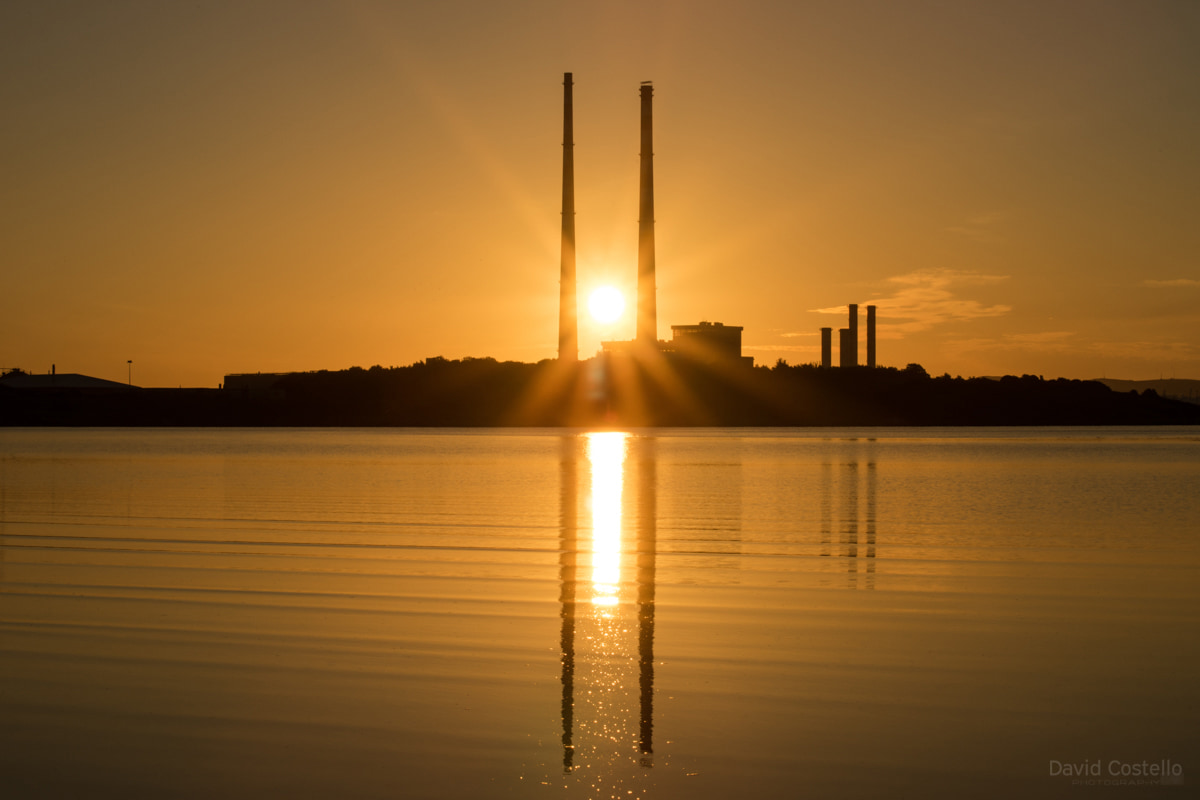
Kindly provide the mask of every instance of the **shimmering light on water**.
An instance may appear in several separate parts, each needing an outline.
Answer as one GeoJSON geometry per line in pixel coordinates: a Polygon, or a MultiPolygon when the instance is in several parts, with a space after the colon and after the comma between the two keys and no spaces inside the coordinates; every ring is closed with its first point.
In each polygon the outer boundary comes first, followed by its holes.
{"type": "Polygon", "coordinates": [[[644,684],[638,673],[652,668],[639,662],[639,642],[644,627],[639,620],[639,574],[636,566],[623,563],[636,559],[638,532],[625,521],[624,487],[629,434],[616,432],[587,433],[587,459],[591,477],[589,502],[592,510],[592,570],[590,610],[579,619],[572,644],[575,667],[569,698],[578,727],[572,773],[566,786],[599,797],[642,796],[646,783],[645,766],[639,763],[639,734],[642,710],[653,687],[644,684]]]}
{"type": "Polygon", "coordinates": [[[788,797],[1137,796],[1163,787],[1079,786],[1051,773],[1051,763],[1171,761],[1184,765],[1186,786],[1200,779],[1194,743],[1200,685],[1200,436],[1192,429],[690,430],[589,434],[553,431],[0,430],[0,796],[8,797],[788,797]]]}
{"type": "Polygon", "coordinates": [[[620,602],[622,539],[622,506],[623,472],[627,434],[620,432],[597,432],[587,434],[587,455],[591,473],[592,542],[592,604],[610,606],[620,602]]]}

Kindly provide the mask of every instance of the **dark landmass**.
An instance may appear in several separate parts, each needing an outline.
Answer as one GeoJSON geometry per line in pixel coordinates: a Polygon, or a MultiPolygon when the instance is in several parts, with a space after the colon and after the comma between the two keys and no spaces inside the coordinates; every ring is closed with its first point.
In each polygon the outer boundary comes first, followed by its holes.
{"type": "Polygon", "coordinates": [[[1171,399],[1180,400],[1195,404],[1200,404],[1200,380],[1174,378],[1144,381],[1139,381],[1101,378],[1094,380],[1117,392],[1125,392],[1136,391],[1142,393],[1149,389],[1161,396],[1171,399]]]}
{"type": "Polygon", "coordinates": [[[748,367],[738,363],[696,362],[660,353],[602,356],[576,364],[499,362],[489,358],[454,361],[436,358],[403,367],[228,376],[223,389],[62,388],[13,388],[0,379],[0,424],[11,426],[389,426],[450,427],[505,426],[979,426],[1200,424],[1200,406],[1163,397],[1153,390],[1117,392],[1097,381],[1045,380],[1037,376],[968,379],[929,376],[922,367],[825,369],[813,366],[748,367]]]}

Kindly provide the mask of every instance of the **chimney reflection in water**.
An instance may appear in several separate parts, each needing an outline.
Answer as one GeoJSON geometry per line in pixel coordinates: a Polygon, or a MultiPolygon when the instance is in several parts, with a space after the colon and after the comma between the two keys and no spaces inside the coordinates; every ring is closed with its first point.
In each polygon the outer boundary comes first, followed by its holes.
{"type": "Polygon", "coordinates": [[[652,766],[655,533],[654,472],[650,442],[617,432],[588,433],[582,438],[589,474],[590,542],[583,547],[588,564],[581,569],[577,498],[579,438],[563,438],[562,527],[560,566],[563,770],[568,773],[581,768],[593,768],[618,782],[623,765],[652,766]],[[627,536],[624,496],[630,451],[643,454],[636,467],[636,537],[627,536]]]}
{"type": "Polygon", "coordinates": [[[876,461],[869,459],[864,462],[856,460],[838,464],[822,463],[819,490],[820,522],[820,555],[824,557],[839,556],[848,559],[845,569],[849,588],[875,589],[876,530],[876,461]],[[864,559],[864,581],[860,584],[860,559],[864,559]],[[866,543],[865,551],[859,548],[860,543],[866,543]],[[835,537],[839,546],[835,552],[835,537]]]}

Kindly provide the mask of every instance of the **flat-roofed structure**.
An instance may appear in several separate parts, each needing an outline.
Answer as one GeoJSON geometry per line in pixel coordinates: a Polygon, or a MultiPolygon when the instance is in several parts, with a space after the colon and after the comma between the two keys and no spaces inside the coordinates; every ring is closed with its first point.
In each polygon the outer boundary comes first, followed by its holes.
{"type": "Polygon", "coordinates": [[[59,389],[82,389],[125,390],[136,388],[129,384],[73,373],[62,373],[30,374],[14,369],[0,377],[0,386],[20,390],[59,389]]]}
{"type": "Polygon", "coordinates": [[[229,374],[224,377],[223,387],[225,391],[236,393],[246,398],[283,398],[283,392],[277,386],[280,380],[294,373],[243,373],[241,374],[229,374]]]}
{"type": "Polygon", "coordinates": [[[721,362],[746,361],[752,364],[753,359],[749,357],[743,358],[741,351],[743,326],[724,325],[720,322],[703,321],[695,325],[672,325],[672,339],[666,349],[698,361],[711,362],[721,362]]]}

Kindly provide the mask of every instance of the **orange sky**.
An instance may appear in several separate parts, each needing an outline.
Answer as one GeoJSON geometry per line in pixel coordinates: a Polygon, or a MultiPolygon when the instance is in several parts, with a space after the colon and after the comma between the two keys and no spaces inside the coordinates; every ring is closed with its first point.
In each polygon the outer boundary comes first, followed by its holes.
{"type": "MultiPolygon", "coordinates": [[[[226,373],[401,365],[435,355],[536,361],[556,354],[562,72],[574,71],[580,291],[609,282],[633,294],[636,264],[639,81],[654,80],[659,336],[669,339],[671,325],[711,320],[744,326],[745,351],[760,363],[817,361],[820,326],[841,327],[847,302],[879,306],[880,364],[922,363],[932,373],[1200,379],[1200,5],[1192,0],[1129,2],[510,2],[10,2],[0,5],[0,253],[0,366],[122,379],[132,358],[134,384],[216,386],[226,373]]],[[[599,339],[632,337],[630,314],[612,328],[581,327],[581,355],[594,353],[599,339]]]]}

